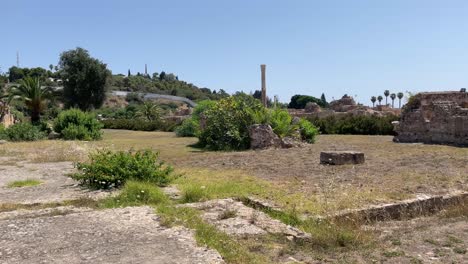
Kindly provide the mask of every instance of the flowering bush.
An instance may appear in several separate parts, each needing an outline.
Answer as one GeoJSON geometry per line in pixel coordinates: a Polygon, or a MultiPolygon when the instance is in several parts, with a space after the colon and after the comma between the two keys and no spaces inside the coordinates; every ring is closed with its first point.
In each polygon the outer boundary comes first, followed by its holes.
{"type": "Polygon", "coordinates": [[[158,160],[158,153],[150,150],[132,152],[132,151],[125,152],[123,151],[114,152],[107,150],[103,150],[89,155],[90,162],[84,163],[77,163],[76,168],[80,171],[70,176],[79,182],[92,188],[100,189],[117,188],[124,184],[128,180],[135,180],[151,182],[161,186],[167,185],[174,177],[171,177],[173,170],[171,166],[166,166],[163,162],[158,160]]]}

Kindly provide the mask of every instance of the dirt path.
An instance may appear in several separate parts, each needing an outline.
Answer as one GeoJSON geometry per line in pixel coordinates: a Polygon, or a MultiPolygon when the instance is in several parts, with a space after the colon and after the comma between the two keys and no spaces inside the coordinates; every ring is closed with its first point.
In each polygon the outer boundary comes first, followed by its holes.
{"type": "Polygon", "coordinates": [[[0,221],[0,263],[98,263],[224,263],[217,252],[197,246],[192,234],[189,230],[182,228],[167,228],[160,225],[153,209],[149,207],[130,207],[128,208],[113,209],[98,211],[75,211],[71,209],[40,210],[32,212],[25,212],[9,213],[8,217],[0,221]]]}

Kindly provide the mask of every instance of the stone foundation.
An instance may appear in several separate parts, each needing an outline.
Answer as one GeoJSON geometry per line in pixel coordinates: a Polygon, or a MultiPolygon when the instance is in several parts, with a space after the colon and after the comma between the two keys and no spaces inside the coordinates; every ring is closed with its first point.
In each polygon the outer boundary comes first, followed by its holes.
{"type": "Polygon", "coordinates": [[[399,142],[410,143],[417,142],[433,144],[443,144],[463,146],[468,146],[468,93],[464,92],[435,92],[433,93],[421,93],[414,96],[405,106],[399,123],[395,124],[395,130],[397,134],[394,139],[395,142],[399,142]]]}
{"type": "Polygon", "coordinates": [[[350,151],[326,151],[320,153],[320,163],[323,164],[335,165],[354,164],[360,164],[364,163],[365,160],[364,153],[360,152],[350,151]]]}

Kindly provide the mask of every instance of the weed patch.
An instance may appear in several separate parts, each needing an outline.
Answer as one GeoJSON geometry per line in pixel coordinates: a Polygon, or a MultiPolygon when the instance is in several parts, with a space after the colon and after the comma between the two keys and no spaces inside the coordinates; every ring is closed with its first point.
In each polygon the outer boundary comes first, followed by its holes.
{"type": "Polygon", "coordinates": [[[15,181],[8,183],[7,186],[8,188],[12,188],[29,187],[36,186],[41,184],[43,182],[35,179],[26,179],[28,180],[15,181]]]}

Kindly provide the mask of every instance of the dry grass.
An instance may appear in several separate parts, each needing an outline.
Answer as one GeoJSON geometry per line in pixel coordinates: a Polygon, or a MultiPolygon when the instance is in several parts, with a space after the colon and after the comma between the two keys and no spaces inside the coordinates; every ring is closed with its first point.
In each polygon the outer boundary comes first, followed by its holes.
{"type": "Polygon", "coordinates": [[[360,207],[366,204],[373,204],[401,200],[413,197],[417,193],[436,194],[446,193],[451,190],[468,190],[468,149],[437,145],[407,144],[394,144],[389,136],[367,136],[323,135],[318,138],[317,143],[304,148],[235,152],[204,152],[189,146],[197,141],[195,138],[177,138],[174,133],[160,132],[146,132],[119,130],[105,130],[103,140],[94,142],[58,141],[45,141],[22,143],[9,143],[2,145],[0,156],[8,156],[16,161],[27,160],[34,162],[83,161],[89,152],[101,148],[117,150],[140,149],[149,148],[160,152],[161,158],[179,169],[185,176],[187,181],[180,180],[179,184],[188,194],[199,195],[198,199],[248,195],[257,195],[304,214],[323,213],[331,213],[337,210],[360,207]],[[324,150],[352,150],[363,151],[367,157],[364,165],[326,166],[319,164],[319,153],[324,150]],[[208,189],[199,189],[206,185],[208,189]]]}

